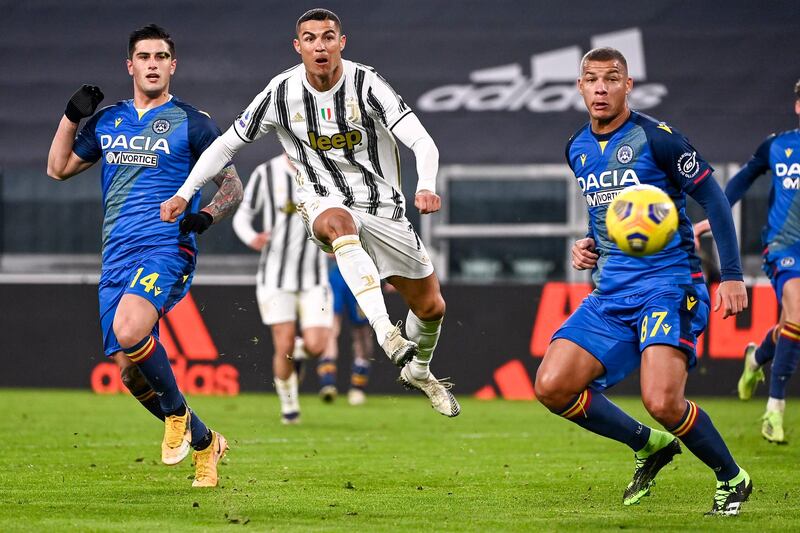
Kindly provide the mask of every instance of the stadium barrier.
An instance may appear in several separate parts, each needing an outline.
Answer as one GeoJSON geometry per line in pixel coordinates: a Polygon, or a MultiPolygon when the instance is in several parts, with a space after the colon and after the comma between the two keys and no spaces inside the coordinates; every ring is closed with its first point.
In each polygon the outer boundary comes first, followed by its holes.
{"type": "MultiPolygon", "coordinates": [[[[532,399],[534,374],[554,330],[589,291],[589,285],[554,282],[541,285],[446,285],[442,288],[449,307],[433,368],[438,377],[450,376],[459,394],[483,398],[532,399]]],[[[0,387],[90,388],[99,393],[114,393],[124,390],[114,364],[103,357],[95,285],[1,284],[0,289],[3,368],[0,378],[0,387]]],[[[160,337],[171,356],[181,388],[191,394],[229,394],[272,390],[271,341],[268,329],[261,324],[252,286],[194,285],[190,295],[160,322],[160,337]]],[[[688,394],[734,395],[741,364],[742,349],[749,340],[759,341],[777,318],[777,307],[771,287],[761,285],[750,288],[750,309],[740,317],[722,320],[719,313],[713,313],[708,330],[699,343],[700,360],[689,379],[688,394]]],[[[396,382],[397,371],[377,349],[368,391],[387,395],[404,393],[396,382]]],[[[351,362],[347,326],[340,339],[339,386],[346,389],[351,362]]],[[[404,304],[396,293],[386,296],[392,318],[405,318],[404,304]]],[[[633,375],[614,389],[623,394],[638,394],[638,379],[633,375]]],[[[315,372],[309,371],[301,390],[315,392],[317,385],[315,372]]],[[[791,386],[800,391],[796,380],[791,386]]]]}

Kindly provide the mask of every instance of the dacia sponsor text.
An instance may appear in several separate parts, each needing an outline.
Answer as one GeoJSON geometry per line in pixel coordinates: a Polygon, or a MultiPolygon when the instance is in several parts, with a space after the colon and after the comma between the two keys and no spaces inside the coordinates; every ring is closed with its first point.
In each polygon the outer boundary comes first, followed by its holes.
{"type": "Polygon", "coordinates": [[[100,142],[102,150],[113,150],[117,149],[126,150],[132,150],[154,152],[162,152],[166,154],[170,154],[170,149],[169,144],[166,138],[152,138],[148,136],[142,136],[140,135],[128,137],[123,134],[117,135],[116,137],[106,134],[100,134],[100,142]]]}
{"type": "Polygon", "coordinates": [[[578,182],[583,192],[588,206],[591,207],[610,204],[616,196],[625,188],[632,185],[638,185],[640,182],[636,173],[633,169],[616,169],[609,171],[605,171],[597,175],[591,173],[585,177],[581,176],[577,177],[578,182]]]}

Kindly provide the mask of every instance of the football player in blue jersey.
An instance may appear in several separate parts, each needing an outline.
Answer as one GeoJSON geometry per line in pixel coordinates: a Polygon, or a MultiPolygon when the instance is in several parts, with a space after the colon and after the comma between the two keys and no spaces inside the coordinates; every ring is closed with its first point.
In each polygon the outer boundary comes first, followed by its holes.
{"type": "Polygon", "coordinates": [[[48,176],[61,181],[81,173],[102,158],[102,198],[104,207],[102,269],[99,287],[99,301],[105,354],[118,362],[125,385],[139,401],[166,424],[162,446],[162,462],[172,465],[181,461],[193,447],[196,472],[193,487],[217,486],[217,464],[227,449],[225,437],[207,428],[196,414],[189,409],[177,385],[166,351],[158,339],[158,321],[187,293],[193,277],[197,251],[195,236],[234,211],[242,196],[242,184],[234,168],[228,164],[214,179],[220,188],[210,204],[199,211],[200,194],[196,195],[178,227],[160,221],[158,210],[159,203],[172,196],[185,179],[198,157],[221,133],[210,117],[169,94],[169,84],[176,67],[174,42],[164,29],[152,24],[130,33],[127,66],[133,81],[133,97],[94,112],[104,95],[97,86],[84,85],[70,98],[53,140],[48,157],[48,176]],[[77,135],[79,121],[91,117],[77,135]]]}
{"type": "Polygon", "coordinates": [[[590,225],[586,238],[577,241],[572,249],[572,266],[579,270],[592,268],[596,287],[554,335],[536,376],[536,396],[548,409],[593,432],[628,445],[635,453],[635,473],[622,498],[625,505],[635,504],[650,491],[657,473],[681,451],[678,439],[714,472],[718,480],[711,514],[736,515],[752,490],[751,478],[735,461],[707,414],[683,395],[689,369],[696,365],[696,340],[706,326],[710,303],[694,247],[692,226],[686,214],[687,192],[705,208],[717,236],[723,274],[713,309],[722,309],[725,317],[736,315],[747,305],[735,231],[727,201],[712,175],[712,169],[678,130],[628,108],[627,96],[633,85],[624,56],[613,48],[597,48],[583,56],[578,87],[591,118],[569,141],[565,152],[588,206],[590,225]],[[659,187],[671,197],[679,212],[679,230],[664,250],[646,257],[627,256],[609,239],[604,217],[611,199],[626,186],[641,183],[659,187]],[[639,366],[642,398],[646,411],[670,432],[648,427],[622,411],[601,393],[633,372],[639,366]]]}
{"type": "MultiPolygon", "coordinates": [[[[762,436],[770,442],[786,443],[783,421],[787,383],[797,368],[800,357],[800,220],[797,215],[800,184],[800,128],[768,136],[761,144],[748,162],[727,184],[725,192],[731,207],[738,202],[757,178],[771,170],[772,176],[768,220],[762,232],[763,252],[763,269],[771,281],[781,308],[780,323],[768,331],[760,345],[749,343],[746,347],[743,373],[738,383],[738,393],[741,400],[750,400],[759,382],[765,379],[762,367],[772,360],[768,403],[762,419],[762,436]]],[[[695,232],[698,236],[712,229],[707,219],[695,225],[695,232]]],[[[795,98],[794,111],[800,116],[800,80],[794,87],[795,98]]]]}

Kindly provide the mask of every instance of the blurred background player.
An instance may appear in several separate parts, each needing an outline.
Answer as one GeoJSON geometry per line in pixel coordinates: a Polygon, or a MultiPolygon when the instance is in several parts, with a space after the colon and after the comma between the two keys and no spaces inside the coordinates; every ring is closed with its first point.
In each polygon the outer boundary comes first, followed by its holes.
{"type": "Polygon", "coordinates": [[[590,234],[572,247],[573,267],[579,270],[592,268],[596,290],[587,297],[554,335],[536,375],[536,396],[548,409],[590,431],[628,445],[635,453],[635,473],[622,498],[625,505],[637,504],[651,489],[656,473],[681,451],[677,437],[716,474],[717,482],[711,514],[736,515],[753,488],[749,475],[738,466],[707,414],[683,395],[689,369],[696,364],[695,342],[708,323],[709,298],[694,248],[691,224],[685,212],[687,192],[704,208],[717,232],[722,278],[716,298],[715,310],[723,307],[725,317],[736,315],[747,305],[747,295],[743,281],[735,231],[728,204],[709,167],[684,136],[666,124],[629,109],[627,97],[633,85],[624,56],[614,48],[600,48],[589,51],[582,59],[578,87],[591,118],[567,143],[566,156],[588,203],[590,234]],[[589,202],[589,196],[621,190],[626,186],[641,183],[656,186],[668,192],[679,212],[679,232],[662,251],[644,258],[624,255],[609,239],[604,221],[608,203],[589,202]],[[647,411],[671,433],[652,429],[630,417],[601,393],[621,380],[640,366],[641,396],[647,411]]]}
{"type": "MultiPolygon", "coordinates": [[[[738,395],[743,400],[750,400],[759,382],[765,380],[763,367],[772,360],[768,402],[762,420],[762,436],[770,442],[786,443],[783,421],[785,406],[786,387],[800,360],[800,221],[797,204],[800,185],[800,128],[769,136],[763,141],[747,164],[727,183],[725,193],[731,206],[735,205],[758,178],[771,170],[772,174],[768,220],[762,232],[763,254],[763,269],[770,280],[781,308],[780,323],[768,331],[760,345],[749,343],[745,348],[743,373],[738,383],[738,395]]],[[[794,86],[794,111],[800,117],[800,79],[794,86]]],[[[698,236],[712,229],[707,219],[696,224],[695,231],[698,236]]]]}
{"type": "Polygon", "coordinates": [[[340,337],[345,315],[348,319],[353,359],[348,398],[348,403],[355,406],[364,404],[366,400],[365,390],[368,383],[370,367],[374,349],[374,342],[369,323],[341,274],[336,264],[333,260],[329,266],[329,280],[333,295],[334,321],[333,329],[324,353],[317,368],[320,386],[319,396],[327,403],[334,401],[338,393],[336,385],[337,379],[338,341],[340,337]]]}
{"type": "Polygon", "coordinates": [[[303,61],[273,78],[223,135],[206,150],[177,194],[162,204],[162,219],[170,219],[181,214],[195,191],[215,175],[242,147],[274,131],[298,171],[300,210],[311,238],[326,251],[334,253],[340,270],[366,316],[388,358],[400,368],[400,382],[425,394],[436,411],[451,418],[458,415],[461,407],[450,391],[452,384],[438,381],[430,371],[430,362],[441,331],[446,305],[427,250],[405,215],[406,208],[400,182],[398,140],[415,152],[418,180],[414,203],[422,215],[439,211],[442,199],[435,193],[439,159],[437,146],[414,113],[381,76],[372,68],[341,58],[346,42],[338,16],[326,9],[312,9],[298,18],[293,46],[303,61]],[[401,335],[400,327],[391,323],[379,285],[384,278],[398,290],[409,307],[405,328],[408,340],[401,335]]]}
{"type": "Polygon", "coordinates": [[[200,155],[221,132],[208,116],[170,94],[169,85],[176,68],[174,41],[164,29],[152,24],[130,33],[127,66],[133,81],[133,97],[93,113],[104,96],[98,87],[85,85],[71,97],[52,142],[48,158],[48,175],[57,180],[67,180],[102,159],[102,186],[104,205],[102,271],[99,286],[99,301],[105,354],[113,358],[121,368],[122,382],[143,405],[165,423],[161,460],[166,464],[178,464],[194,447],[195,487],[217,486],[217,464],[227,449],[225,437],[207,427],[187,405],[177,385],[166,351],[158,339],[158,322],[189,290],[195,267],[197,251],[195,233],[200,233],[232,212],[241,199],[242,186],[233,166],[227,165],[213,177],[219,188],[211,203],[198,213],[200,194],[193,194],[189,210],[176,227],[158,220],[158,204],[173,195],[200,155]],[[79,133],[76,137],[80,119],[94,115],[79,133]]]}
{"type": "Polygon", "coordinates": [[[251,248],[261,253],[257,275],[256,295],[262,322],[270,327],[274,350],[273,357],[274,385],[280,401],[282,423],[287,424],[299,423],[300,409],[298,392],[299,378],[296,363],[308,356],[318,357],[327,344],[333,321],[332,298],[327,276],[327,257],[307,236],[304,225],[297,213],[297,196],[295,184],[296,170],[284,153],[258,166],[251,175],[245,190],[244,199],[233,218],[233,227],[240,240],[251,248]],[[261,212],[261,232],[254,230],[255,218],[261,212]],[[302,337],[296,337],[296,324],[299,320],[302,337]]]}

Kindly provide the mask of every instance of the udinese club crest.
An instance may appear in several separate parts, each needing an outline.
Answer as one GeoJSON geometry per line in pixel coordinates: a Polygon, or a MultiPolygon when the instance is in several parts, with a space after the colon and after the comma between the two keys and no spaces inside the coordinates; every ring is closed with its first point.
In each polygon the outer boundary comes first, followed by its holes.
{"type": "Polygon", "coordinates": [[[616,157],[617,161],[621,164],[627,164],[631,162],[633,158],[634,154],[633,148],[629,145],[625,144],[620,146],[616,153],[616,157]]]}
{"type": "Polygon", "coordinates": [[[163,119],[159,119],[154,121],[152,125],[152,130],[157,134],[162,134],[167,132],[171,127],[171,123],[167,120],[163,119]]]}

